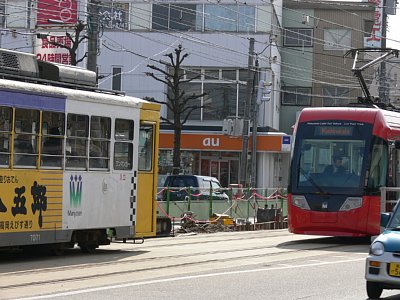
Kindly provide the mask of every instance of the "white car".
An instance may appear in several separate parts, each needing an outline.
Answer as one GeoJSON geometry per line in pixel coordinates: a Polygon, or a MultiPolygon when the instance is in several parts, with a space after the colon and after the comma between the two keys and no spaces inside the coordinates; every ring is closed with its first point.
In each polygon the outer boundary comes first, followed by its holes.
{"type": "Polygon", "coordinates": [[[366,262],[365,279],[366,277],[366,286],[368,297],[372,299],[379,299],[382,293],[383,289],[400,289],[400,205],[397,203],[392,213],[385,213],[381,214],[381,226],[386,226],[385,230],[372,242],[366,262]]]}

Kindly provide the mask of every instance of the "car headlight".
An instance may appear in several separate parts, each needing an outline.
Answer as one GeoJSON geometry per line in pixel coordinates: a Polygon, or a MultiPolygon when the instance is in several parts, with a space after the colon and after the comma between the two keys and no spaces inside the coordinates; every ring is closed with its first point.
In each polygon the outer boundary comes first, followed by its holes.
{"type": "Polygon", "coordinates": [[[370,250],[370,252],[368,252],[372,255],[379,256],[384,254],[384,247],[383,243],[379,242],[375,242],[371,245],[370,250]]]}

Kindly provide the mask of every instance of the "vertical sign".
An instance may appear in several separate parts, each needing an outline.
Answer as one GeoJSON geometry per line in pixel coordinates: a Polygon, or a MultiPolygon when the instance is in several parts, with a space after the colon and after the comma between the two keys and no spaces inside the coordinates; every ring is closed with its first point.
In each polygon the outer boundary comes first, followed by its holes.
{"type": "Polygon", "coordinates": [[[368,0],[368,3],[374,3],[375,5],[374,20],[373,28],[372,26],[371,34],[365,37],[364,38],[364,47],[381,48],[382,36],[383,14],[383,0],[368,0]]]}

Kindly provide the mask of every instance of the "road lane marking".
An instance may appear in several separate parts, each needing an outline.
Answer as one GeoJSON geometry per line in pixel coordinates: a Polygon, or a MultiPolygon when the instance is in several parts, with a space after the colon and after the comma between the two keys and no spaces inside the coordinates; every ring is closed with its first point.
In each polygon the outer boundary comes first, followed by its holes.
{"type": "Polygon", "coordinates": [[[17,298],[17,299],[22,300],[32,300],[49,299],[53,299],[56,297],[61,297],[70,296],[94,292],[130,287],[139,286],[169,282],[188,280],[220,276],[243,274],[287,269],[291,269],[336,264],[354,262],[358,261],[365,260],[365,257],[355,259],[347,260],[324,262],[319,262],[308,264],[286,266],[274,267],[246,270],[231,271],[214,273],[195,275],[186,276],[161,279],[129,283],[121,284],[110,286],[91,288],[73,291],[50,294],[38,296],[17,298]]]}

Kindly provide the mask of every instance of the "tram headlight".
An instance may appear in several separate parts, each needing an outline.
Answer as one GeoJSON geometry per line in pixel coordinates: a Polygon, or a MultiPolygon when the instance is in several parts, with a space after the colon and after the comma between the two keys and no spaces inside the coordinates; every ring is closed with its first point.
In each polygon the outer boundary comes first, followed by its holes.
{"type": "Polygon", "coordinates": [[[348,211],[353,209],[360,208],[362,205],[362,198],[360,197],[348,197],[343,204],[339,210],[340,211],[348,211]]]}
{"type": "Polygon", "coordinates": [[[300,196],[294,195],[292,197],[292,204],[295,206],[305,210],[310,210],[310,208],[305,197],[304,196],[300,196]]]}
{"type": "Polygon", "coordinates": [[[368,252],[372,255],[379,256],[384,254],[384,247],[383,243],[379,242],[376,242],[372,244],[370,248],[370,252],[368,252]]]}

